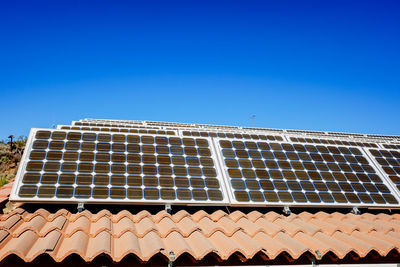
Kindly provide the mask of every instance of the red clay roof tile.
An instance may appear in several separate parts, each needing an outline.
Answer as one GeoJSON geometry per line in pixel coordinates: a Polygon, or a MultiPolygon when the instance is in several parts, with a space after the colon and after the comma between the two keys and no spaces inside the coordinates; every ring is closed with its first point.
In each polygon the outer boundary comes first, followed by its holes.
{"type": "Polygon", "coordinates": [[[245,259],[249,259],[259,252],[269,259],[275,259],[280,253],[285,252],[295,259],[307,252],[314,254],[317,249],[324,255],[331,252],[339,258],[344,258],[351,250],[362,258],[373,250],[384,256],[393,249],[400,250],[400,235],[398,221],[390,216],[374,215],[362,216],[344,215],[321,213],[316,214],[304,213],[287,217],[271,212],[265,214],[236,212],[228,216],[223,212],[208,214],[202,210],[191,215],[184,211],[171,216],[163,211],[153,215],[146,211],[133,215],[126,210],[115,215],[108,211],[103,211],[93,214],[88,211],[73,214],[65,210],[60,210],[53,214],[43,209],[29,213],[20,208],[0,217],[0,260],[10,254],[14,254],[26,261],[31,261],[40,254],[47,253],[56,261],[61,261],[73,253],[80,255],[86,261],[90,261],[101,254],[108,254],[115,261],[120,261],[127,255],[132,253],[145,262],[157,253],[161,253],[168,257],[169,251],[173,251],[176,257],[185,253],[191,254],[195,260],[200,260],[210,253],[214,253],[222,259],[227,259],[234,253],[240,253],[245,259]]]}
{"type": "MultiPolygon", "coordinates": [[[[108,255],[117,263],[132,253],[143,262],[147,262],[154,256],[161,253],[168,259],[170,251],[174,252],[176,258],[188,253],[196,260],[201,260],[211,253],[218,256],[222,260],[226,260],[235,254],[246,260],[253,258],[257,254],[266,259],[276,259],[282,252],[296,260],[307,252],[316,255],[317,249],[323,256],[332,254],[341,260],[351,253],[363,257],[374,251],[383,256],[394,250],[400,253],[400,214],[377,214],[365,213],[361,215],[319,212],[315,213],[304,212],[287,216],[273,212],[262,213],[256,210],[245,213],[241,211],[235,211],[229,214],[222,210],[218,210],[210,214],[202,209],[190,215],[185,209],[171,215],[164,211],[153,214],[146,210],[133,214],[126,210],[113,214],[108,210],[103,210],[94,214],[87,210],[80,213],[72,213],[64,209],[52,213],[45,209],[40,209],[30,213],[19,207],[8,214],[0,215],[0,261],[9,255],[15,255],[27,262],[31,262],[40,255],[47,254],[57,262],[62,261],[72,254],[77,254],[85,261],[91,261],[100,255],[108,255]]],[[[0,191],[11,190],[11,185],[0,191]]]]}

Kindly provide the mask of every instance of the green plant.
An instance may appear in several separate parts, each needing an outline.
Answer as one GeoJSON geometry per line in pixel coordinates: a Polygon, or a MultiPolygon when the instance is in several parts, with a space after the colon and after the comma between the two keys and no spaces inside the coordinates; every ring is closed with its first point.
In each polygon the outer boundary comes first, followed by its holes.
{"type": "Polygon", "coordinates": [[[14,143],[17,148],[24,149],[26,145],[27,139],[27,137],[25,136],[19,136],[14,142],[14,143]]]}
{"type": "Polygon", "coordinates": [[[9,157],[5,156],[2,156],[0,159],[0,163],[9,163],[10,161],[9,157]]]}
{"type": "Polygon", "coordinates": [[[0,187],[1,187],[9,183],[9,181],[13,178],[10,178],[11,176],[12,175],[0,174],[0,187]]]}

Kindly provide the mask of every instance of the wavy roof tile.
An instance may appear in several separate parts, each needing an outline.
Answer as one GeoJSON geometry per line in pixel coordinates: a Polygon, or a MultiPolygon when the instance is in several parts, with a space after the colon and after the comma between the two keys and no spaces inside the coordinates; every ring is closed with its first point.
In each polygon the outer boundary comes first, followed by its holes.
{"type": "MultiPolygon", "coordinates": [[[[107,255],[114,262],[119,262],[129,255],[133,255],[144,264],[157,255],[163,255],[168,260],[171,250],[177,258],[188,254],[195,261],[200,261],[210,255],[215,255],[218,261],[224,261],[236,255],[243,261],[250,260],[257,255],[266,260],[273,260],[283,254],[294,260],[306,255],[318,257],[319,252],[322,257],[335,257],[340,260],[350,255],[362,258],[373,252],[382,258],[391,253],[400,253],[400,214],[377,214],[365,213],[361,215],[319,212],[315,213],[304,212],[285,216],[272,211],[265,213],[254,211],[247,213],[236,211],[229,214],[221,210],[210,213],[200,210],[191,215],[183,209],[171,215],[164,211],[153,214],[146,210],[133,214],[125,209],[114,215],[107,209],[94,214],[87,210],[79,213],[73,213],[63,208],[54,213],[44,209],[39,209],[32,213],[26,211],[22,208],[18,208],[10,213],[0,215],[0,261],[12,256],[16,256],[28,263],[45,254],[57,262],[61,262],[71,255],[79,255],[85,262],[90,262],[100,255],[107,255]]],[[[12,183],[0,189],[7,200],[12,183]]]]}

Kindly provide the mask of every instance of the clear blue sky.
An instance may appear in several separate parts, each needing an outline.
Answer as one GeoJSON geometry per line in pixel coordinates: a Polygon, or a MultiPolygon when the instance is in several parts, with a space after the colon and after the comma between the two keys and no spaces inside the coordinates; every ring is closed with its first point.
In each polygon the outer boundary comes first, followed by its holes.
{"type": "Polygon", "coordinates": [[[0,7],[0,91],[2,98],[0,140],[10,135],[27,135],[31,127],[50,127],[54,124],[66,124],[82,118],[103,118],[170,121],[250,126],[250,115],[255,114],[255,126],[267,127],[391,134],[400,134],[400,1],[164,1],[1,1],[0,7]]]}

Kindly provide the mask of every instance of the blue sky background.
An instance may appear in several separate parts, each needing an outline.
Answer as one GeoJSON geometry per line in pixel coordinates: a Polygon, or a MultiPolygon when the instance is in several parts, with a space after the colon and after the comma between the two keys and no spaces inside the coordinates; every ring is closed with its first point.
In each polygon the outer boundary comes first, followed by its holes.
{"type": "Polygon", "coordinates": [[[250,115],[256,114],[254,126],[266,127],[391,134],[400,134],[399,114],[400,108],[400,1],[145,1],[60,1],[1,1],[0,6],[0,91],[2,98],[0,140],[10,135],[27,135],[31,127],[50,127],[54,124],[66,124],[82,118],[102,118],[170,121],[250,126],[250,115]]]}

